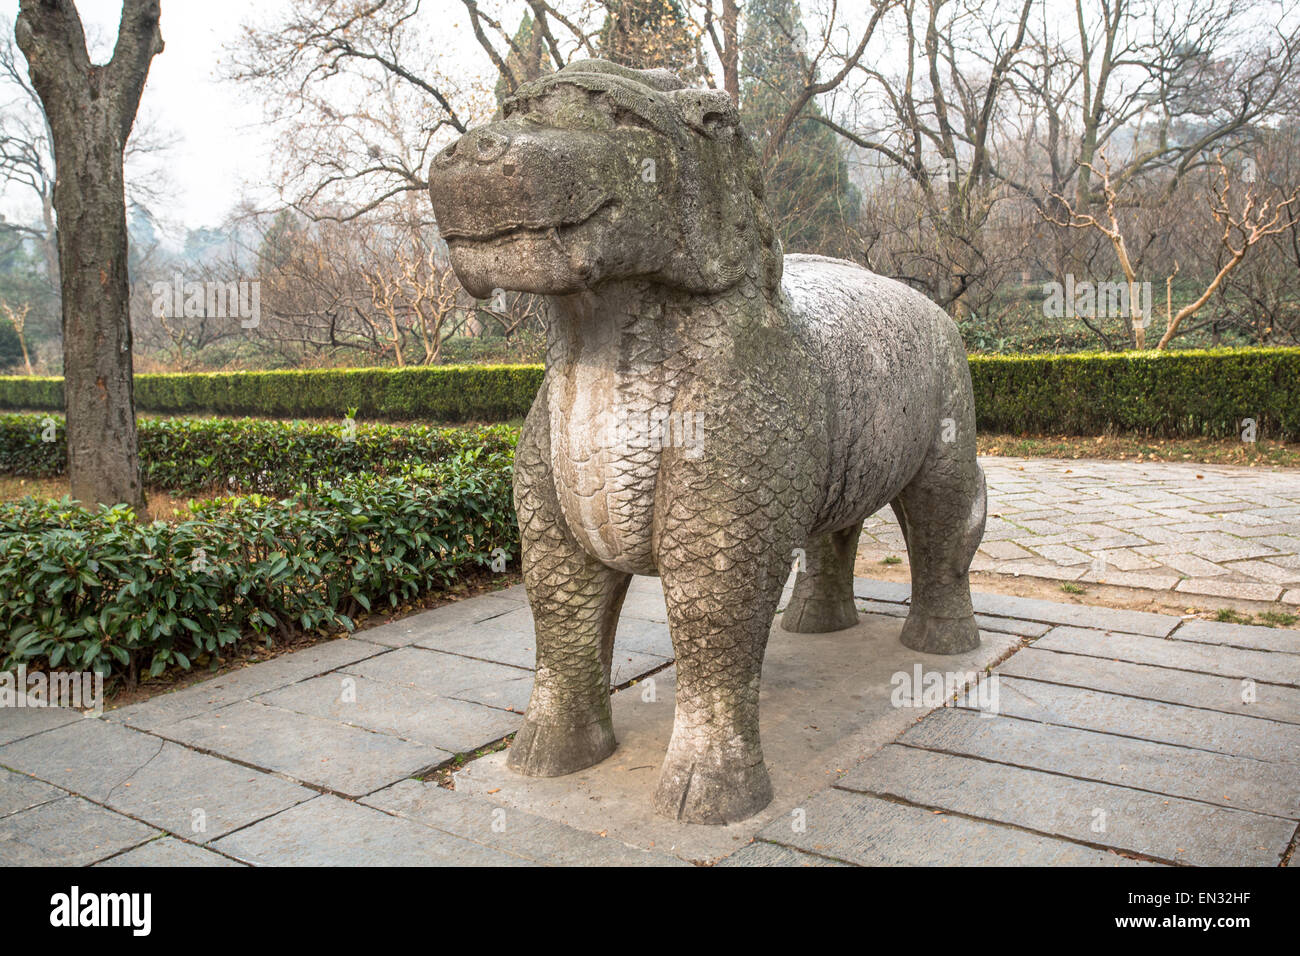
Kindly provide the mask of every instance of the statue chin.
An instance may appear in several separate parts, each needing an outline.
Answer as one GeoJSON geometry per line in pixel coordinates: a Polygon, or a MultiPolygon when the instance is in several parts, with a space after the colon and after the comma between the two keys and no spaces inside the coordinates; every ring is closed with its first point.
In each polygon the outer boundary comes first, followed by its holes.
{"type": "Polygon", "coordinates": [[[452,266],[463,287],[475,298],[488,299],[498,290],[514,291],[547,295],[568,295],[587,289],[592,271],[576,269],[570,255],[553,232],[529,230],[487,240],[456,239],[448,242],[452,266]]]}

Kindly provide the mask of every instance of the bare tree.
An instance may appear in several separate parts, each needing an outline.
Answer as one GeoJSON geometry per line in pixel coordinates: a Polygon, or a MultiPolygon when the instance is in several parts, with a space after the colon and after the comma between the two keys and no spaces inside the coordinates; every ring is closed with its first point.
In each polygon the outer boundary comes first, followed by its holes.
{"type": "Polygon", "coordinates": [[[26,320],[30,309],[30,303],[13,304],[0,299],[0,312],[12,325],[18,338],[24,362],[25,371],[27,375],[33,375],[33,370],[25,335],[26,320]]]}
{"type": "MultiPolygon", "coordinates": [[[[362,5],[326,0],[304,0],[270,23],[246,26],[227,73],[230,79],[255,86],[264,93],[271,111],[267,119],[280,128],[284,165],[280,178],[285,201],[311,217],[327,206],[333,216],[362,216],[409,192],[423,192],[428,161],[446,139],[489,117],[497,108],[494,86],[500,76],[510,92],[518,82],[506,60],[525,57],[504,25],[476,0],[445,0],[439,7],[416,0],[374,0],[362,5]],[[467,14],[472,32],[488,56],[491,68],[466,76],[463,63],[450,63],[434,37],[452,10],[467,14]]],[[[554,64],[563,65],[574,55],[595,56],[589,12],[566,15],[544,0],[527,0],[554,64]]]]}
{"type": "Polygon", "coordinates": [[[1056,218],[1045,210],[1040,210],[1045,219],[1063,228],[1095,230],[1111,244],[1127,284],[1129,313],[1127,320],[1136,349],[1145,349],[1145,327],[1151,316],[1142,314],[1137,269],[1119,220],[1117,189],[1112,180],[1110,166],[1103,151],[1100,157],[1104,163],[1100,172],[1088,164],[1088,173],[1101,176],[1101,187],[1104,198],[1104,215],[1101,219],[1089,212],[1076,210],[1066,197],[1055,193],[1052,197],[1065,213],[1065,218],[1056,218]]]}
{"type": "Polygon", "coordinates": [[[1076,211],[1105,200],[1093,179],[1092,166],[1103,149],[1111,157],[1113,183],[1121,187],[1129,180],[1158,171],[1164,172],[1162,187],[1170,193],[1187,173],[1213,162],[1216,152],[1228,153],[1250,140],[1255,127],[1294,104],[1297,58],[1300,54],[1300,26],[1285,8],[1260,0],[1208,0],[1176,8],[1157,0],[1073,0],[1070,18],[1051,18],[1046,5],[1034,35],[1035,63],[1017,71],[1018,88],[1026,104],[1040,113],[1050,128],[1043,144],[1053,174],[1050,192],[1061,194],[1071,182],[1076,211]]]}
{"type": "Polygon", "coordinates": [[[838,120],[827,116],[821,120],[869,157],[902,174],[914,190],[932,230],[933,245],[922,239],[921,250],[936,260],[926,291],[959,316],[967,310],[970,291],[996,275],[983,242],[983,230],[1003,192],[995,169],[997,137],[1011,73],[1019,64],[1025,48],[1028,20],[1035,0],[1021,0],[1012,11],[1003,6],[953,0],[903,0],[899,18],[906,59],[901,74],[888,73],[874,63],[855,64],[859,81],[848,92],[852,114],[838,120]]]}
{"type": "Polygon", "coordinates": [[[115,50],[109,63],[97,66],[90,61],[81,21],[72,0],[22,0],[14,34],[28,62],[31,83],[42,101],[59,167],[52,199],[57,217],[61,283],[68,468],[73,496],[87,503],[126,503],[143,510],[145,500],[141,479],[134,408],[123,156],[153,56],[162,51],[159,0],[124,0],[115,50]]]}
{"type": "Polygon", "coordinates": [[[1178,332],[1182,323],[1202,308],[1222,285],[1227,276],[1238,267],[1251,248],[1267,237],[1281,234],[1293,228],[1294,207],[1300,205],[1300,188],[1282,201],[1258,197],[1251,186],[1245,187],[1239,210],[1233,206],[1231,182],[1227,166],[1219,161],[1217,180],[1210,189],[1212,218],[1221,228],[1219,240],[1227,257],[1199,297],[1174,314],[1170,306],[1166,330],[1156,347],[1163,350],[1178,332]]]}

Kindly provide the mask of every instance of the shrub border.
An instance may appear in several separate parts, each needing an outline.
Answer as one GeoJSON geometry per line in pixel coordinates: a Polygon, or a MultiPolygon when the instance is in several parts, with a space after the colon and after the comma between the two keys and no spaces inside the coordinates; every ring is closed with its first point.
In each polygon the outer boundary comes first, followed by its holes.
{"type": "MultiPolygon", "coordinates": [[[[1257,348],[1159,352],[1081,353],[1062,355],[976,355],[969,358],[980,430],[1019,433],[1097,434],[1114,431],[1134,432],[1155,437],[1227,436],[1241,433],[1243,419],[1254,418],[1259,436],[1300,441],[1300,348],[1257,348]]],[[[134,381],[138,410],[156,413],[338,418],[354,407],[362,418],[440,422],[502,421],[525,416],[545,373],[541,365],[494,365],[137,375],[134,381]]],[[[62,409],[62,379],[0,376],[0,409],[62,409]]]]}

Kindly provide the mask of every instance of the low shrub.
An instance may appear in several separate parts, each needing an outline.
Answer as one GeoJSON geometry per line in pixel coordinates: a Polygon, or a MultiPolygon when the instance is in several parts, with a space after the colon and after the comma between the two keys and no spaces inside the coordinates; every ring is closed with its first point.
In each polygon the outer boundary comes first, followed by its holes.
{"type": "MultiPolygon", "coordinates": [[[[342,418],[346,409],[355,409],[364,418],[386,420],[423,420],[433,422],[503,421],[526,416],[544,375],[541,365],[469,365],[465,366],[425,366],[398,368],[295,370],[169,374],[139,374],[133,378],[137,411],[170,414],[206,414],[262,416],[276,418],[342,418]]],[[[19,376],[0,377],[0,408],[34,410],[63,410],[63,379],[19,376]]]]}
{"type": "Polygon", "coordinates": [[[1300,441],[1300,348],[1248,348],[1160,353],[1148,352],[1083,355],[1025,356],[971,356],[970,361],[979,430],[1002,433],[1095,435],[1110,432],[1131,432],[1154,437],[1224,437],[1240,435],[1245,429],[1244,419],[1253,419],[1257,436],[1300,441]]]}
{"type": "MultiPolygon", "coordinates": [[[[970,359],[980,429],[1009,433],[1086,434],[1126,431],[1157,437],[1221,437],[1241,432],[1243,418],[1254,418],[1260,437],[1300,440],[1300,348],[1245,348],[1197,351],[1051,355],[976,355],[970,359]]],[[[137,405],[141,411],[186,414],[198,413],[339,419],[349,407],[369,419],[444,421],[504,421],[524,417],[543,379],[541,365],[443,366],[394,369],[288,371],[135,376],[137,405]]],[[[0,409],[62,409],[62,382],[58,378],[0,377],[0,409]]]]}
{"type": "MultiPolygon", "coordinates": [[[[250,419],[140,419],[138,433],[143,480],[148,487],[189,492],[220,490],[254,491],[272,495],[285,495],[304,483],[313,488],[362,471],[383,477],[410,463],[430,464],[475,448],[490,454],[512,454],[518,430],[503,425],[450,428],[408,425],[281,422],[250,419]]],[[[66,436],[62,417],[37,414],[0,414],[0,474],[37,478],[58,477],[66,470],[66,436]]]]}
{"type": "Polygon", "coordinates": [[[394,606],[427,590],[446,587],[468,571],[518,554],[518,534],[511,502],[511,459],[502,451],[462,450],[436,465],[403,465],[392,475],[352,474],[314,490],[304,486],[282,501],[255,494],[215,499],[197,505],[193,519],[173,524],[140,522],[127,506],[89,510],[69,500],[0,503],[0,666],[29,665],[159,675],[166,667],[217,661],[230,646],[248,637],[268,641],[300,631],[352,627],[355,614],[385,604],[394,606]]]}

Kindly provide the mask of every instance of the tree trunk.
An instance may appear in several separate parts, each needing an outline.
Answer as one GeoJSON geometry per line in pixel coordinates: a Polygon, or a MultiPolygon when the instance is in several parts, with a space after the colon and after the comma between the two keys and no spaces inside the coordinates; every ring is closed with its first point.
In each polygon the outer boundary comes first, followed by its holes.
{"type": "Polygon", "coordinates": [[[61,270],[62,318],[68,464],[72,496],[85,503],[127,503],[139,508],[144,505],[138,452],[133,395],[132,346],[128,307],[127,238],[121,151],[104,138],[106,120],[101,109],[90,106],[83,118],[83,129],[93,141],[91,151],[59,149],[59,178],[55,189],[61,270]]]}
{"type": "Polygon", "coordinates": [[[28,63],[32,83],[43,103],[53,142],[57,176],[53,198],[57,226],[62,315],[68,466],[72,496],[85,504],[128,504],[140,510],[144,505],[134,408],[124,183],[124,152],[152,58],[162,50],[158,0],[124,0],[117,43],[110,63],[98,67],[90,62],[80,21],[73,0],[21,0],[15,34],[28,63]]]}

